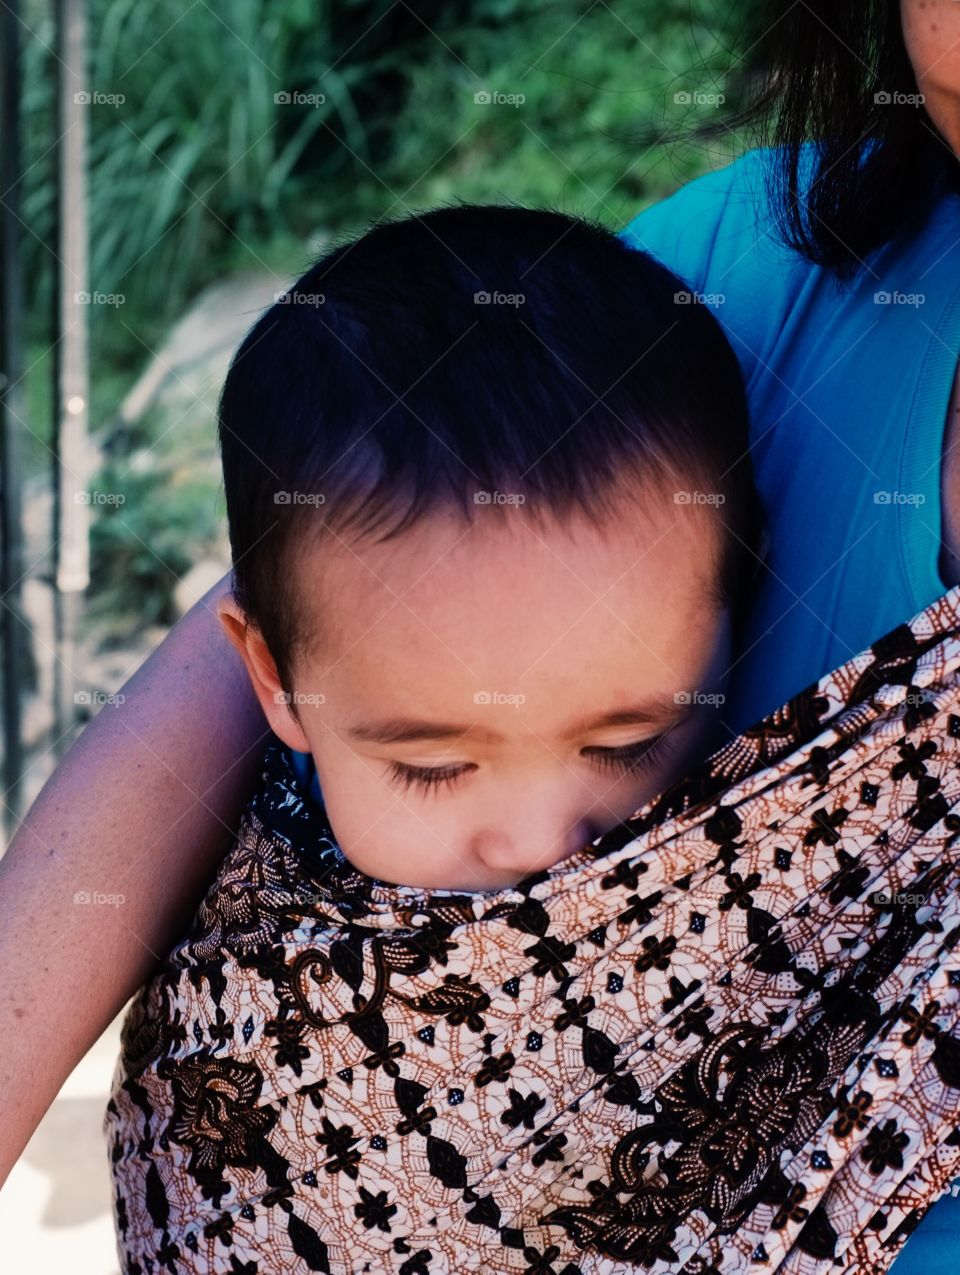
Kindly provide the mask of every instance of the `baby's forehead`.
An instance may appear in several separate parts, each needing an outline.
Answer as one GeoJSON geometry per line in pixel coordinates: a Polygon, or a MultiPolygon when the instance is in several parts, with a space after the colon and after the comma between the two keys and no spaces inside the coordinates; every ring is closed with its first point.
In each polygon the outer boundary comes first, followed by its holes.
{"type": "Polygon", "coordinates": [[[418,688],[441,675],[452,683],[552,681],[556,693],[575,698],[572,690],[601,653],[615,675],[618,661],[628,667],[662,664],[666,673],[682,676],[692,628],[705,627],[717,548],[707,514],[665,502],[607,521],[480,517],[469,523],[448,513],[428,517],[386,542],[368,536],[322,539],[301,556],[297,574],[298,604],[309,639],[304,662],[337,676],[379,684],[392,677],[418,688]]]}

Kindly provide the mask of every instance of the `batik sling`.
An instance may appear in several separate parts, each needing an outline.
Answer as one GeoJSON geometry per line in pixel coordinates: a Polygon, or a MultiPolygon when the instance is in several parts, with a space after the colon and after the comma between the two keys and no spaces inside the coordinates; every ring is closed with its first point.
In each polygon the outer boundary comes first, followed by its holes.
{"type": "Polygon", "coordinates": [[[610,833],[563,862],[496,894],[433,891],[378,883],[352,869],[278,742],[266,754],[262,784],[190,930],[130,1006],[104,1127],[112,1164],[119,1249],[124,1272],[525,1272],[529,1275],[627,1272],[878,1272],[886,1270],[924,1211],[960,1170],[960,585],[728,744],[610,833]]]}

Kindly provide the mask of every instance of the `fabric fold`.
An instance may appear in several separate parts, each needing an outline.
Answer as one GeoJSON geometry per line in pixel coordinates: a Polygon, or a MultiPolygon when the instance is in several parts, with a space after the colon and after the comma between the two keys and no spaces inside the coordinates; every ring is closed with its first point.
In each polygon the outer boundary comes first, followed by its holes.
{"type": "Polygon", "coordinates": [[[423,1275],[456,1270],[618,1275],[622,1272],[881,1272],[960,1166],[960,585],[720,749],[603,838],[508,890],[474,893],[395,886],[359,874],[340,852],[322,806],[303,788],[286,747],[274,742],[237,837],[186,934],[130,1006],[103,1126],[113,1175],[119,1251],[123,1272],[394,1272],[423,1275]]]}

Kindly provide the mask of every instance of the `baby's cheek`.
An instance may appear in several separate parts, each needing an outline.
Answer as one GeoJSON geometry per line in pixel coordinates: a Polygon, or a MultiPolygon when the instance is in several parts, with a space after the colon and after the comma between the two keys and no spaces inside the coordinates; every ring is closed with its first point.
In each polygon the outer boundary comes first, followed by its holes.
{"type": "Polygon", "coordinates": [[[442,868],[449,860],[444,840],[428,817],[417,818],[412,809],[375,777],[366,782],[363,776],[344,774],[339,785],[336,777],[322,781],[326,810],[336,842],[350,863],[366,875],[394,884],[405,885],[417,883],[441,885],[442,868]],[[437,881],[425,880],[433,868],[438,869],[437,881]]]}

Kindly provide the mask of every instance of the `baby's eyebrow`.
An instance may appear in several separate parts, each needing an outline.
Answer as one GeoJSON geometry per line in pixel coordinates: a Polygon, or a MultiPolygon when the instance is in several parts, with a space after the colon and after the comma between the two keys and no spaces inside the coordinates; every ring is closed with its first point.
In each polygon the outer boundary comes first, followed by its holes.
{"type": "Polygon", "coordinates": [[[582,719],[569,729],[568,736],[572,737],[594,730],[625,725],[659,725],[677,723],[688,716],[695,706],[691,695],[658,693],[638,703],[597,716],[582,719]]]}
{"type": "Polygon", "coordinates": [[[347,728],[346,735],[359,741],[383,744],[430,740],[443,740],[459,738],[470,731],[474,739],[495,742],[502,737],[495,732],[468,724],[456,724],[408,718],[392,718],[379,721],[363,722],[347,728]]]}
{"type": "MultiPolygon", "coordinates": [[[[458,739],[469,733],[472,740],[493,743],[500,741],[503,737],[495,731],[469,723],[453,723],[401,717],[361,722],[347,728],[345,733],[350,739],[377,744],[390,744],[429,740],[443,740],[458,739]]],[[[566,739],[595,730],[626,725],[674,724],[688,716],[694,706],[691,696],[678,696],[670,694],[656,694],[634,704],[580,720],[563,733],[566,739]]]]}

